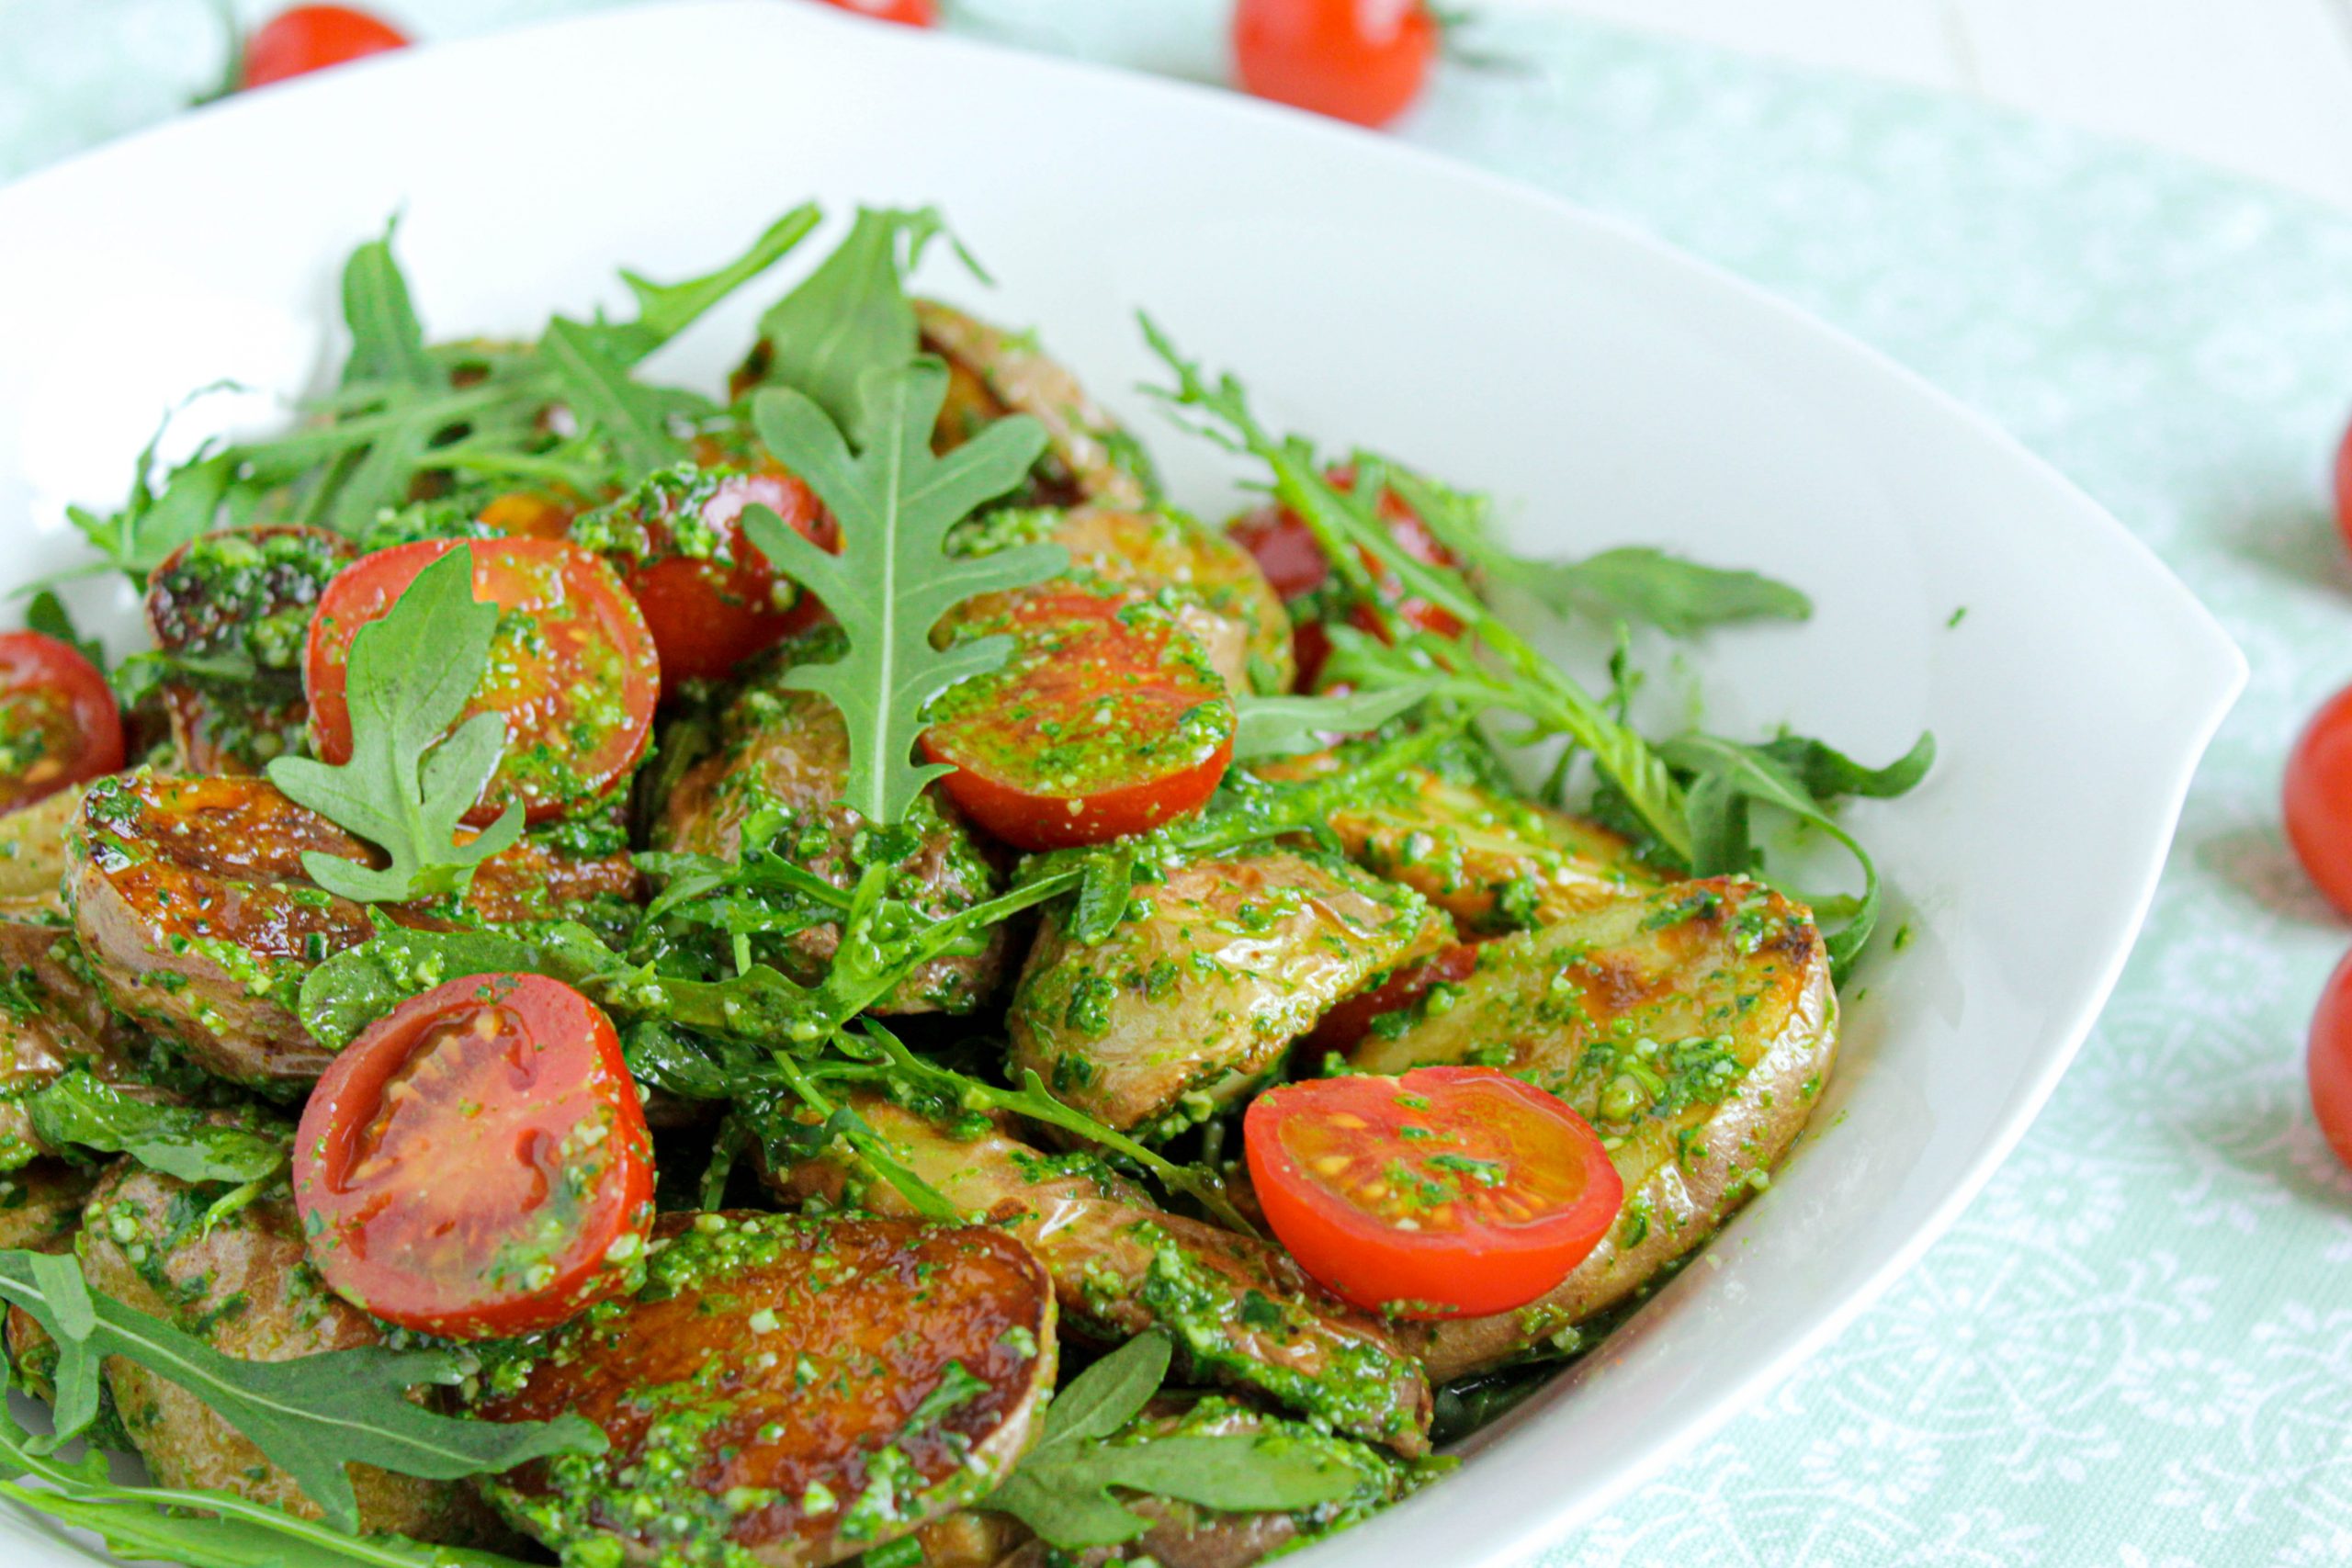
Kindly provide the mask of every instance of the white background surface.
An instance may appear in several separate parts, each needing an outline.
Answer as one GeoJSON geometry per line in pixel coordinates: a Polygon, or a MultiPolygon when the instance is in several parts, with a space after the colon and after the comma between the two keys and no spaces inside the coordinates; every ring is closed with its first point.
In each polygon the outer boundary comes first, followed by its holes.
{"type": "Polygon", "coordinates": [[[1486,4],[1562,10],[1784,58],[1966,93],[2104,131],[2130,136],[2352,206],[2352,0],[1485,0],[1486,4]]]}

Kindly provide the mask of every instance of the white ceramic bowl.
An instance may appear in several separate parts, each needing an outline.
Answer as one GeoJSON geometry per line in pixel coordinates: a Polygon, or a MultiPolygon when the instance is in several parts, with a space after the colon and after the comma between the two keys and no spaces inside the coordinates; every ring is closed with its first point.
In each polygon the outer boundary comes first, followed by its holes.
{"type": "MultiPolygon", "coordinates": [[[[1393,452],[1506,498],[1521,547],[1558,554],[1640,540],[1772,570],[1815,595],[1812,625],[1722,637],[1706,652],[1710,723],[1734,733],[1787,721],[1879,761],[1931,728],[1944,761],[1914,797],[1853,810],[1918,935],[1899,958],[1879,953],[1849,1003],[1844,1060],[1809,1139],[1780,1180],[1653,1303],[1571,1373],[1476,1441],[1462,1472],[1312,1553],[1316,1566],[1500,1562],[1561,1533],[1695,1441],[1840,1327],[1922,1250],[1973,1195],[2040,1107],[2109,991],[2150,897],[2196,758],[2243,680],[2242,660],[2199,605],[2118,524],[2017,445],[1891,364],[1721,274],[1545,197],[1360,134],[1214,93],[839,19],[814,7],[745,0],[630,11],[372,62],[194,115],[0,193],[0,586],[77,558],[62,505],[119,499],[131,457],[175,399],[224,376],[279,396],[312,389],[339,350],[330,328],[339,259],[393,213],[427,325],[442,335],[531,331],[549,310],[615,301],[616,263],[667,277],[713,263],[795,201],[939,203],[1002,285],[986,310],[1030,323],[1152,440],[1181,499],[1216,514],[1231,501],[1219,455],[1170,433],[1131,387],[1154,374],[1131,317],[1147,305],[1193,354],[1242,371],[1270,422],[1393,452]]],[[[673,350],[659,371],[713,386],[756,309],[747,299],[673,350]]],[[[14,1515],[0,1519],[9,1562],[65,1564],[73,1551],[14,1515]]],[[[279,418],[259,396],[206,404],[206,417],[279,418]]]]}

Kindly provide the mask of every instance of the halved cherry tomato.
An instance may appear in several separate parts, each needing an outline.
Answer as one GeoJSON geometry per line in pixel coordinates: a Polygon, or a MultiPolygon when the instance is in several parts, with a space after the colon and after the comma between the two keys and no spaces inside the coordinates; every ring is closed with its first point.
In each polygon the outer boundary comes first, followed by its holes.
{"type": "Polygon", "coordinates": [[[245,41],[239,74],[240,89],[250,89],[374,54],[407,47],[410,41],[401,31],[367,13],[339,6],[320,5],[293,6],[263,24],[245,41]]]}
{"type": "MultiPolygon", "coordinates": [[[[458,722],[484,710],[500,712],[508,725],[505,754],[468,821],[478,827],[494,821],[510,800],[520,800],[533,823],[562,816],[602,797],[634,768],[647,744],[661,682],[658,658],[641,615],[609,565],[592,552],[562,539],[511,538],[466,542],[473,557],[473,592],[502,610],[486,674],[458,722]]],[[[304,671],[313,750],[338,765],[351,757],[352,735],[345,690],[350,647],[362,626],[382,617],[424,568],[457,545],[435,539],[400,546],[366,556],[340,572],[322,592],[311,623],[304,671]]]]}
{"type": "Polygon", "coordinates": [[[1332,1292],[1359,1306],[1413,1318],[1490,1314],[1523,1306],[1558,1285],[1605,1235],[1623,1201],[1623,1183],[1598,1135],[1576,1112],[1554,1096],[1495,1068],[1434,1066],[1393,1077],[1366,1075],[1299,1082],[1275,1088],[1252,1100],[1244,1119],[1247,1154],[1253,1187],[1270,1226],[1304,1269],[1332,1292]]]}
{"type": "MultiPolygon", "coordinates": [[[[1251,553],[1273,587],[1288,604],[1319,591],[1330,578],[1330,566],[1308,525],[1287,507],[1271,504],[1232,519],[1227,532],[1251,553]]],[[[1393,490],[1384,490],[1376,511],[1400,548],[1413,558],[1434,566],[1455,567],[1459,560],[1437,538],[1416,511],[1393,490]]],[[[1459,633],[1463,625],[1452,613],[1420,599],[1403,595],[1399,585],[1367,551],[1362,553],[1365,570],[1373,573],[1384,595],[1406,623],[1447,637],[1459,633]]],[[[1298,688],[1312,690],[1330,644],[1322,624],[1312,618],[1299,620],[1293,634],[1298,688]]],[[[1349,611],[1348,621],[1371,635],[1383,635],[1379,618],[1360,604],[1349,611]]],[[[1326,476],[1339,490],[1353,491],[1354,473],[1343,466],[1326,476]]]]}
{"type": "Polygon", "coordinates": [[[455,980],[404,1002],[369,1027],[330,1064],[305,1106],[292,1156],[292,1179],[311,1260],[335,1292],[382,1319],[424,1332],[467,1339],[546,1329],[625,1284],[652,1224],[652,1171],[648,1126],[612,1023],[586,998],[560,981],[535,975],[482,975],[455,980]]]}
{"type": "Polygon", "coordinates": [[[42,634],[22,631],[0,635],[0,812],[30,804],[69,785],[121,770],[126,749],[119,709],[104,675],[71,646],[42,634]]]}
{"type": "Polygon", "coordinates": [[[687,679],[722,679],[741,661],[815,624],[823,607],[776,570],[741,533],[741,515],[752,504],[769,507],[787,525],[827,550],[838,550],[838,527],[808,485],[768,457],[735,453],[707,441],[697,445],[702,469],[655,475],[621,502],[582,519],[572,537],[614,558],[659,648],[665,693],[687,679]]]}
{"type": "Polygon", "coordinates": [[[1316,1051],[1345,1053],[1363,1039],[1377,1018],[1412,1007],[1439,984],[1457,985],[1476,970],[1478,949],[1473,942],[1449,946],[1430,956],[1396,970],[1378,986],[1340,1001],[1325,1013],[1308,1038],[1308,1045],[1316,1051]]]}
{"type": "Polygon", "coordinates": [[[2311,1024],[2306,1055],[2307,1083],[2313,1111],[2324,1135],[2341,1161],[2352,1167],[2352,954],[2347,954],[2327,978],[2311,1024]]]}
{"type": "Polygon", "coordinates": [[[1141,832],[1200,808],[1214,793],[1230,760],[1236,716],[1225,685],[1196,642],[1169,615],[1151,604],[1050,588],[1015,597],[1010,610],[962,627],[963,636],[1012,632],[1016,649],[1001,669],[953,686],[935,705],[921,747],[928,760],[954,766],[943,784],[957,806],[982,828],[1016,849],[1037,851],[1094,843],[1141,832]]]}
{"type": "Polygon", "coordinates": [[[938,11],[935,0],[822,0],[826,4],[872,18],[928,28],[937,22],[938,11]]]}
{"type": "Polygon", "coordinates": [[[1439,48],[1442,28],[1424,0],[1238,0],[1231,29],[1238,84],[1256,96],[1366,126],[1382,126],[1401,114],[1420,93],[1439,48]]]}
{"type": "Polygon", "coordinates": [[[2352,686],[2329,698],[2310,719],[2290,753],[2283,778],[2283,817],[2288,836],[2307,874],[2338,911],[2352,917],[2352,686]]]}

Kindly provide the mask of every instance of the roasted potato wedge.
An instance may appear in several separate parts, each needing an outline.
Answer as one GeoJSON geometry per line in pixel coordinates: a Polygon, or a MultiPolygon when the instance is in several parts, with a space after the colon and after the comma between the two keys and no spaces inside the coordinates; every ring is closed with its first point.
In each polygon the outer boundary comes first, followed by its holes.
{"type": "MultiPolygon", "coordinates": [[[[1464,936],[1479,936],[1549,925],[1592,905],[1659,886],[1662,879],[1637,862],[1627,840],[1596,823],[1513,797],[1448,772],[1415,768],[1377,783],[1331,814],[1329,826],[1351,861],[1385,878],[1413,887],[1451,915],[1464,936]]],[[[1337,754],[1326,752],[1264,764],[1259,771],[1269,778],[1292,781],[1316,777],[1345,766],[1337,754]]]]}
{"type": "Polygon", "coordinates": [[[76,784],[0,818],[0,899],[32,901],[62,909],[60,886],[66,863],[65,835],[78,812],[85,786],[76,784]]]}
{"type": "Polygon", "coordinates": [[[1035,1070],[1063,1101],[1114,1127],[1153,1138],[1172,1134],[1236,1099],[1278,1066],[1291,1042],[1309,1031],[1324,1010],[1393,966],[1434,950],[1452,936],[1447,922],[1417,894],[1339,863],[1272,850],[1193,863],[1170,871],[1159,885],[1137,887],[1134,909],[1103,942],[1089,947],[1066,935],[1059,914],[1048,912],[1023,969],[1008,1017],[1015,1070],[1035,1070]]]}
{"type": "Polygon", "coordinates": [[[42,911],[12,911],[0,915],[0,1171],[12,1170],[49,1150],[40,1143],[22,1101],[26,1096],[77,1066],[110,1081],[129,1073],[128,1038],[95,991],[70,965],[73,931],[42,911]]]}
{"type": "Polygon", "coordinates": [[[1690,882],[1589,908],[1544,930],[1487,942],[1447,1010],[1422,1018],[1393,1039],[1369,1033],[1355,1049],[1352,1065],[1364,1072],[1398,1073],[1419,1065],[1479,1063],[1505,1067],[1563,1097],[1608,1140],[1627,1195],[1617,1225],[1558,1289],[1518,1313],[1436,1325],[1427,1357],[1432,1378],[1442,1382],[1498,1362],[1619,1303],[1709,1235],[1758,1188],[1802,1129],[1835,1062],[1837,1006],[1824,944],[1808,912],[1773,891],[1739,878],[1690,882]]]}
{"type": "MultiPolygon", "coordinates": [[[[1232,693],[1287,693],[1295,675],[1290,623],[1280,599],[1248,550],[1179,512],[1090,505],[1069,510],[1007,509],[986,514],[957,531],[951,547],[975,554],[1032,543],[1059,543],[1070,555],[1069,577],[1094,591],[1156,597],[1198,642],[1232,693]]],[[[982,622],[1001,608],[1007,595],[985,595],[964,605],[960,616],[982,622]]]]}
{"type": "Polygon", "coordinates": [[[1056,1305],[1043,1266],[1022,1244],[990,1228],[937,1230],[904,1223],[729,1213],[664,1215],[657,1224],[646,1285],[636,1298],[605,1303],[485,1371],[479,1414],[496,1420],[546,1419],[571,1410],[601,1426],[612,1442],[607,1452],[536,1461],[489,1484],[489,1493],[514,1524],[551,1545],[612,1539],[628,1562],[681,1562],[819,1568],[903,1536],[991,1491],[1031,1444],[1054,1382],[1056,1305]]]}
{"type": "MultiPolygon", "coordinates": [[[[310,884],[301,866],[306,851],[367,861],[366,846],[257,778],[173,779],[141,770],[94,783],[68,842],[68,897],[78,938],[107,1001],[215,1074],[255,1088],[282,1091],[315,1078],[332,1056],[303,1030],[292,1010],[301,979],[315,963],[373,934],[367,910],[310,884]]],[[[462,909],[386,906],[381,912],[401,924],[444,928],[468,919],[547,918],[605,897],[633,896],[639,878],[625,855],[574,861],[527,839],[480,868],[462,909]]]]}
{"type": "MultiPolygon", "coordinates": [[[[826,698],[785,687],[781,679],[794,660],[831,657],[839,634],[823,631],[795,641],[746,684],[719,719],[718,748],[689,769],[670,794],[652,833],[656,849],[735,860],[741,855],[746,824],[763,816],[796,863],[842,887],[855,880],[848,851],[864,818],[840,801],[848,771],[848,731],[826,698]]],[[[899,892],[931,919],[944,918],[993,896],[1002,880],[956,809],[934,790],[923,794],[906,825],[921,836],[921,849],[902,873],[899,892]]],[[[943,955],[916,970],[878,1011],[896,1013],[972,1010],[995,992],[1004,967],[1009,937],[1000,926],[978,952],[943,955]]],[[[781,937],[754,937],[752,953],[797,978],[813,983],[839,944],[840,927],[827,922],[781,937]]]]}
{"type": "MultiPolygon", "coordinates": [[[[966,1139],[879,1096],[860,1094],[848,1102],[891,1146],[905,1166],[956,1205],[1026,1243],[1044,1263],[1069,1321],[1097,1338],[1119,1341],[1156,1326],[1165,1330],[1196,1377],[1254,1392],[1344,1431],[1414,1454],[1425,1451],[1431,1395],[1418,1362],[1382,1322],[1324,1293],[1276,1247],[1163,1211],[1137,1188],[1089,1154],[1050,1156],[996,1128],[966,1139]]],[[[852,1202],[883,1214],[908,1214],[904,1200],[887,1182],[865,1179],[855,1158],[842,1151],[784,1173],[777,1185],[790,1196],[852,1202]]]]}
{"type": "MultiPolygon", "coordinates": [[[[206,1225],[208,1210],[231,1189],[220,1184],[192,1186],[124,1161],[108,1171],[88,1201],[79,1248],[91,1289],[167,1322],[240,1359],[271,1361],[382,1342],[383,1331],[370,1316],[330,1292],[307,1262],[297,1212],[283,1188],[206,1225]]],[[[122,1357],[105,1362],[105,1380],[130,1439],[162,1486],[222,1490],[315,1519],[320,1512],[292,1480],[197,1396],[122,1357]]],[[[428,1542],[493,1545],[509,1539],[470,1485],[458,1482],[432,1482],[355,1464],[350,1470],[364,1532],[397,1531],[428,1542]]]]}
{"type": "Polygon", "coordinates": [[[1046,505],[1070,506],[1090,501],[1127,508],[1146,506],[1158,490],[1156,478],[1141,445],[1093,400],[1066,368],[1042,352],[1032,334],[1008,332],[934,299],[914,300],[923,350],[946,361],[950,374],[949,390],[934,433],[934,444],[942,452],[959,445],[987,424],[1011,412],[1031,415],[1045,427],[1049,445],[1032,482],[1035,500],[1046,505]]]}
{"type": "Polygon", "coordinates": [[[199,774],[254,775],[275,756],[307,753],[307,714],[302,665],[311,608],[329,581],[356,552],[349,540],[319,529],[287,524],[201,535],[178,547],[151,573],[143,607],[159,652],[193,663],[228,660],[250,666],[250,672],[229,677],[179,675],[163,682],[162,696],[183,771],[199,774]]]}

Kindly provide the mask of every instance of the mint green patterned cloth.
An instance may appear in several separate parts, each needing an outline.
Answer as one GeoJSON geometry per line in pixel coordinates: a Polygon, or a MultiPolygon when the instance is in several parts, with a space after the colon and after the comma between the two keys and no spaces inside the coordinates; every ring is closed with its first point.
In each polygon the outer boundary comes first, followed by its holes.
{"type": "MultiPolygon", "coordinates": [[[[1449,72],[1401,135],[1619,215],[1767,286],[1906,362],[2018,434],[2145,537],[2226,622],[2253,661],[2253,684],[2200,775],[2147,932],[2098,1032],[2023,1145],[1953,1232],[1879,1305],[1749,1416],[1544,1560],[1545,1568],[1887,1568],[1895,1564],[2142,1568],[2352,1563],[2352,1181],[2319,1142],[2301,1088],[2300,1045],[2312,998],[2348,936],[2298,875],[2277,825],[2277,773],[2300,717],[2352,673],[2352,570],[2324,510],[2324,466],[2352,400],[2352,219],[2309,201],[1984,107],[1531,15],[1487,25],[1478,42],[1528,62],[1523,73],[1449,72]]],[[[195,0],[0,0],[0,176],[153,118],[217,73],[217,30],[195,0]]],[[[1037,46],[1202,76],[1219,71],[1219,7],[1206,0],[970,0],[962,26],[1037,46]]],[[[586,6],[557,0],[384,1],[436,37],[586,6]]]]}

